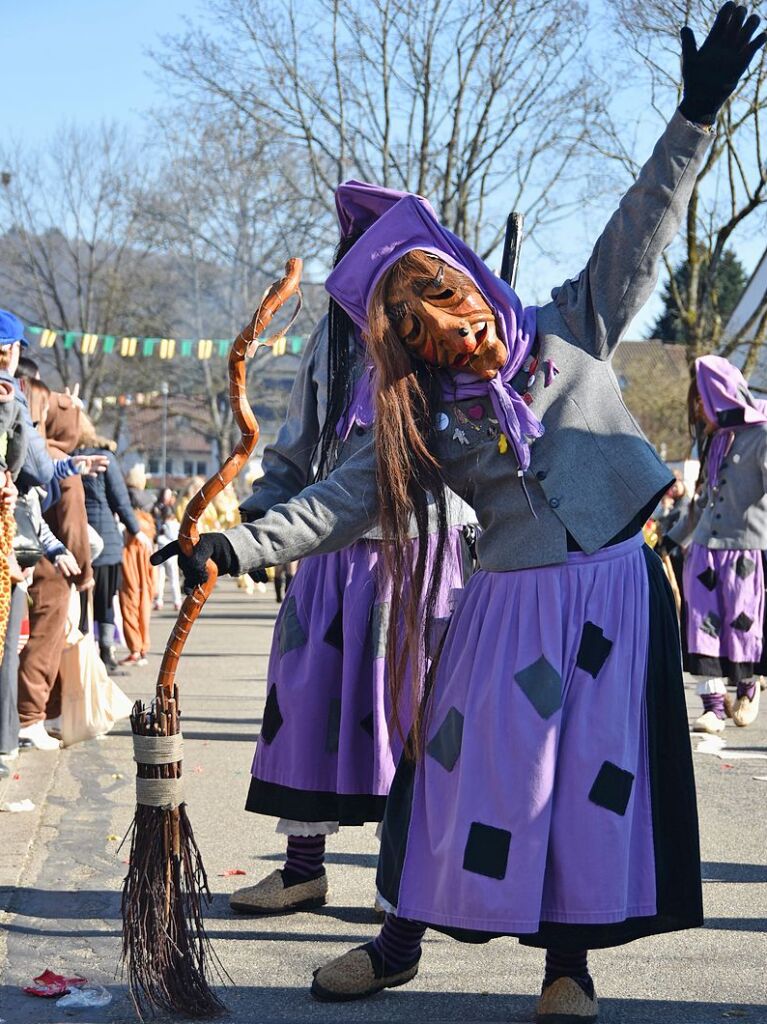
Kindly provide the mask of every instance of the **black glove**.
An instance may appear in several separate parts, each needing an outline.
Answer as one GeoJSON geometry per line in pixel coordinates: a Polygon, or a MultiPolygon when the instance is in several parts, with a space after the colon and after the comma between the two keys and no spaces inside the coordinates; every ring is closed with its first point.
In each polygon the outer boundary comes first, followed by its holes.
{"type": "MultiPolygon", "coordinates": [[[[241,518],[243,523],[251,523],[261,518],[265,515],[265,511],[258,508],[250,508],[244,503],[239,509],[241,518]]],[[[268,577],[265,568],[262,568],[253,570],[248,574],[255,583],[267,583],[268,577]]]]}
{"type": "Polygon", "coordinates": [[[698,50],[693,31],[687,25],[681,29],[683,98],[679,108],[684,117],[693,123],[710,126],[714,124],[718,111],[732,94],[754,56],[767,39],[767,34],[763,33],[751,40],[761,20],[755,13],[747,18],[747,8],[729,1],[721,7],[709,34],[698,50]]]}
{"type": "Polygon", "coordinates": [[[178,556],[178,562],[184,577],[184,594],[191,594],[196,587],[206,582],[208,578],[206,564],[208,560],[214,560],[220,574],[240,575],[239,562],[232,546],[222,533],[207,533],[200,536],[191,556],[186,556],[182,552],[178,541],[174,541],[154,553],[149,560],[156,566],[174,556],[178,556]]]}

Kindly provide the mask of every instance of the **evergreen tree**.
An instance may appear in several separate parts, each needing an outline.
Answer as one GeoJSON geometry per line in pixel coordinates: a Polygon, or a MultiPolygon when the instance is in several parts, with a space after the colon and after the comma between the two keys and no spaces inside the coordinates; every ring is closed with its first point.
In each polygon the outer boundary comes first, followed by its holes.
{"type": "MultiPolygon", "coordinates": [[[[716,276],[714,288],[711,295],[710,308],[705,311],[710,317],[718,317],[725,325],[743,292],[747,281],[747,275],[741,263],[733,250],[727,249],[723,253],[716,276]]],[[[661,340],[666,343],[681,344],[687,342],[670,282],[666,282],[663,293],[664,308],[648,332],[647,337],[661,340]]],[[[689,269],[687,259],[677,264],[673,276],[677,289],[686,303],[689,293],[689,269]]],[[[704,254],[701,260],[701,273],[705,273],[708,263],[708,257],[704,254]]]]}

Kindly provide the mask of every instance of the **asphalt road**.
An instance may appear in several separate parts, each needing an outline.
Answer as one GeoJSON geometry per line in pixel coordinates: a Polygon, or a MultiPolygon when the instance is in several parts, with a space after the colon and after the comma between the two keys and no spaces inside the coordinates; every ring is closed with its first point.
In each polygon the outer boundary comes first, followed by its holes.
{"type": "MultiPolygon", "coordinates": [[[[412,984],[359,1004],[319,1005],[308,996],[312,968],[375,935],[372,911],[377,844],[373,828],[349,829],[330,840],[327,862],[332,894],[330,905],[318,912],[258,919],[230,915],[226,896],[236,887],[254,882],[281,863],[282,839],[274,835],[272,823],[243,812],[251,758],[263,708],[266,662],[275,610],[271,594],[249,598],[226,580],[194,630],[181,672],[189,811],[215,894],[207,922],[216,950],[233,982],[221,991],[229,1010],[227,1021],[260,1024],[275,1022],[422,1022],[530,1022],[542,971],[542,954],[504,938],[481,947],[463,945],[429,932],[420,973],[412,984]],[[225,875],[233,868],[246,872],[245,877],[225,875]]],[[[12,1024],[131,1022],[136,1018],[119,973],[119,895],[127,853],[117,848],[133,817],[134,797],[129,731],[124,722],[110,737],[54,753],[27,753],[18,761],[18,778],[0,785],[0,801],[31,798],[36,806],[32,813],[0,814],[0,1020],[12,1024]],[[114,998],[106,1008],[74,1011],[23,994],[19,988],[44,969],[85,976],[106,986],[114,998]]],[[[767,1024],[767,709],[755,727],[740,731],[728,724],[724,754],[695,753],[701,815],[707,925],[704,929],[650,939],[591,955],[591,965],[600,999],[602,1024],[711,1024],[731,1020],[767,1024]]],[[[131,697],[151,696],[160,653],[122,682],[131,697]]],[[[159,653],[170,629],[172,614],[156,615],[152,634],[159,653]]],[[[697,713],[697,702],[690,692],[690,717],[697,713]]]]}

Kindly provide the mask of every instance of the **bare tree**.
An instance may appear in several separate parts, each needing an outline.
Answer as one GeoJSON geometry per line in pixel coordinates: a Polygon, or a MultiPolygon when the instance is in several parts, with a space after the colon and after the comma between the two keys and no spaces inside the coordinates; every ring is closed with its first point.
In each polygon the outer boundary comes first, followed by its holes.
{"type": "MultiPolygon", "coordinates": [[[[67,348],[61,341],[66,331],[105,335],[127,332],[137,335],[167,332],[172,294],[163,278],[162,267],[152,255],[153,243],[142,226],[136,200],[143,178],[139,156],[126,134],[109,125],[95,131],[64,128],[41,151],[0,151],[0,164],[4,172],[0,189],[0,253],[0,281],[7,299],[25,319],[62,332],[50,354],[63,385],[78,383],[87,405],[101,390],[109,362],[101,344],[91,352],[81,341],[67,348]]],[[[114,381],[114,364],[109,379],[114,381]]]]}
{"type": "MultiPolygon", "coordinates": [[[[250,319],[268,285],[281,274],[288,255],[310,256],[316,247],[313,205],[284,194],[278,167],[291,156],[284,142],[265,131],[247,131],[231,119],[226,125],[200,114],[194,109],[160,117],[155,151],[160,169],[153,187],[141,199],[147,235],[155,238],[173,265],[176,280],[174,330],[184,336],[230,338],[250,319]]],[[[173,368],[174,386],[185,393],[205,396],[199,426],[215,438],[222,453],[230,451],[237,431],[228,399],[226,360],[181,361],[173,368]]],[[[275,401],[267,387],[257,396],[262,403],[275,401]]],[[[259,392],[257,373],[251,390],[259,392]]]]}
{"type": "Polygon", "coordinates": [[[505,212],[513,206],[525,211],[531,229],[562,219],[579,200],[575,158],[589,129],[590,91],[583,46],[587,29],[587,4],[572,0],[218,0],[209,6],[216,23],[191,26],[185,34],[167,39],[157,59],[179,93],[225,123],[233,120],[256,134],[275,133],[291,146],[296,158],[281,163],[282,191],[310,201],[321,198],[326,245],[334,238],[333,188],[350,176],[427,195],[444,223],[487,257],[500,242],[505,212]],[[566,178],[568,189],[556,190],[566,178]]]}
{"type": "MultiPolygon", "coordinates": [[[[738,332],[726,339],[716,283],[725,253],[736,241],[764,228],[767,209],[767,154],[763,145],[767,124],[767,63],[763,49],[719,115],[715,138],[693,193],[683,231],[682,261],[688,266],[682,281],[674,274],[670,255],[665,258],[670,294],[681,327],[689,363],[704,353],[718,350],[727,357],[736,354],[748,373],[752,369],[767,334],[767,294],[738,332]]],[[[613,69],[619,78],[642,92],[645,114],[652,115],[656,124],[666,120],[681,99],[679,27],[687,23],[693,27],[700,43],[712,23],[721,0],[617,0],[611,5],[618,46],[613,46],[613,69]]],[[[609,157],[634,177],[639,167],[632,144],[633,135],[626,125],[625,96],[621,96],[620,118],[605,104],[601,118],[605,136],[597,148],[600,155],[609,157]]],[[[613,88],[604,94],[616,96],[619,91],[613,88]]]]}

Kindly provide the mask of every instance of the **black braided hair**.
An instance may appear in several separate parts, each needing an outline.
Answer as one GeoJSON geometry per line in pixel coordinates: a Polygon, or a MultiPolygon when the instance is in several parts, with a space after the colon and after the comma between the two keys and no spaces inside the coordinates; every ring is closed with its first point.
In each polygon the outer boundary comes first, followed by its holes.
{"type": "MultiPolygon", "coordinates": [[[[339,443],[337,428],[350,403],[353,389],[353,348],[350,343],[354,328],[352,320],[343,308],[331,297],[328,304],[328,321],[327,412],[316,450],[317,469],[314,477],[315,481],[323,479],[332,471],[337,455],[339,443]]],[[[334,268],[360,237],[360,232],[341,239],[335,251],[333,263],[334,268]]]]}

